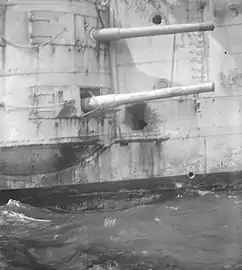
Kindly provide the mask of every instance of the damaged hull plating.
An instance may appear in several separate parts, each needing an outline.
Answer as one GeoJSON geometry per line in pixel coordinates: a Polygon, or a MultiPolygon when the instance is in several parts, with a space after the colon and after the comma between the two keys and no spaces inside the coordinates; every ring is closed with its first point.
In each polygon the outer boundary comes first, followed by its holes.
{"type": "MultiPolygon", "coordinates": [[[[10,0],[7,5],[1,0],[0,28],[2,40],[0,51],[0,147],[0,189],[21,189],[86,184],[80,189],[84,192],[102,190],[175,188],[178,182],[188,186],[192,184],[212,188],[240,187],[242,176],[242,142],[241,129],[242,117],[241,72],[242,12],[242,2],[234,0],[178,1],[169,0],[141,1],[137,0],[103,1],[71,1],[61,0],[40,2],[36,0],[10,0]],[[147,32],[150,28],[170,24],[199,23],[216,22],[214,31],[199,31],[165,35],[139,36],[138,31],[132,39],[129,30],[125,32],[129,39],[109,37],[109,32],[104,30],[106,42],[102,42],[102,31],[91,32],[95,29],[110,27],[117,29],[146,27],[147,32]],[[156,96],[153,100],[140,98],[139,94],[150,89],[149,93],[159,94],[159,89],[201,84],[213,81],[214,89],[205,93],[179,97],[160,99],[156,96]],[[110,94],[121,94],[117,99],[114,95],[106,107],[105,96],[110,94]],[[139,102],[128,102],[135,96],[139,102]]],[[[207,24],[211,30],[214,25],[207,24]]]]}

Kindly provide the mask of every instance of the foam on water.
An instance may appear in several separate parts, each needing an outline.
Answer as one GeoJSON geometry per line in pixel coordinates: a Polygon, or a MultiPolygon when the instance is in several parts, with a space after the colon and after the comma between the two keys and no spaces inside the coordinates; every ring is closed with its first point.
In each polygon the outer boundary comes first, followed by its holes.
{"type": "Polygon", "coordinates": [[[2,210],[2,214],[12,218],[14,218],[12,217],[16,218],[16,221],[19,221],[26,222],[32,221],[37,222],[35,221],[42,222],[50,222],[50,220],[47,220],[37,219],[26,216],[23,214],[10,211],[8,211],[4,210],[3,212],[2,210]]]}
{"type": "Polygon", "coordinates": [[[94,212],[79,211],[75,213],[58,213],[42,208],[37,208],[13,199],[0,207],[0,226],[1,230],[0,241],[0,269],[6,269],[97,269],[154,269],[182,269],[186,270],[207,269],[240,269],[241,257],[240,248],[242,244],[241,230],[242,218],[240,214],[242,205],[242,198],[240,194],[218,194],[210,192],[196,190],[191,192],[194,196],[178,196],[161,204],[157,202],[132,206],[125,210],[94,212]]]}

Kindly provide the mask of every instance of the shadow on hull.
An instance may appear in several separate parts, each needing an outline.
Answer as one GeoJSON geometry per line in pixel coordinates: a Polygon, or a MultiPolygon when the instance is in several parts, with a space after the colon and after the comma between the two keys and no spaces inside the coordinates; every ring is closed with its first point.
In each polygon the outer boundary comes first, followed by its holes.
{"type": "Polygon", "coordinates": [[[1,148],[0,153],[0,172],[2,175],[17,176],[28,176],[53,172],[57,172],[79,163],[83,160],[90,150],[96,146],[87,145],[83,144],[72,144],[50,145],[15,146],[11,147],[1,148]]]}

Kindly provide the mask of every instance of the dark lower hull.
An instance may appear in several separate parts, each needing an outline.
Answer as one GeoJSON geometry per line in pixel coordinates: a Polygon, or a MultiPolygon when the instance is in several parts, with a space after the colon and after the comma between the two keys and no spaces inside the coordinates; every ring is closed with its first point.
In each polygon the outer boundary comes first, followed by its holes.
{"type": "Polygon", "coordinates": [[[242,171],[226,172],[196,175],[192,180],[187,175],[179,176],[140,179],[120,181],[111,182],[93,183],[57,186],[55,187],[20,189],[4,190],[0,191],[1,194],[0,199],[1,204],[5,204],[10,199],[14,199],[29,204],[40,207],[46,205],[52,209],[69,211],[92,210],[122,209],[131,205],[159,202],[167,200],[178,195],[190,194],[197,196],[197,190],[221,191],[224,190],[228,191],[237,190],[242,187],[242,171]]]}
{"type": "Polygon", "coordinates": [[[98,144],[78,143],[70,143],[66,144],[50,144],[16,145],[8,147],[0,147],[0,171],[1,175],[17,177],[15,178],[19,179],[22,177],[29,177],[41,174],[47,175],[53,173],[58,174],[59,171],[64,170],[68,168],[81,162],[87,156],[100,146],[98,144]]]}

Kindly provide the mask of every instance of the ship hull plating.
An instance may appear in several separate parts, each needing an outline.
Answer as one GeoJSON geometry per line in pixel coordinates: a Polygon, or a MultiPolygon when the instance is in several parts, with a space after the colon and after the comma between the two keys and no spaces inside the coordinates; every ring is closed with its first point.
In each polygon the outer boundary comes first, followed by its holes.
{"type": "MultiPolygon", "coordinates": [[[[214,136],[212,141],[207,138],[185,138],[181,140],[175,140],[167,138],[162,142],[158,141],[144,142],[123,142],[116,143],[109,147],[103,148],[98,148],[101,152],[96,151],[97,155],[93,154],[86,158],[82,162],[75,159],[67,159],[67,155],[65,155],[66,163],[59,163],[64,167],[51,172],[52,164],[40,163],[42,169],[46,173],[32,174],[23,174],[27,163],[25,157],[31,156],[24,150],[20,148],[19,156],[22,153],[22,158],[19,157],[16,163],[16,153],[12,160],[16,165],[16,171],[12,170],[12,174],[6,170],[5,175],[1,174],[1,189],[41,188],[62,186],[75,185],[80,185],[79,189],[85,191],[87,187],[92,189],[99,186],[103,189],[105,185],[109,185],[113,186],[114,190],[124,185],[129,186],[128,181],[133,188],[140,189],[144,188],[149,189],[154,185],[165,188],[175,189],[179,182],[183,187],[196,186],[207,188],[239,187],[241,183],[241,158],[242,146],[238,145],[236,136],[230,136],[230,140],[231,144],[229,150],[225,142],[229,139],[224,134],[219,141],[219,136],[214,136]],[[222,153],[227,153],[222,159],[222,153]],[[199,142],[199,151],[197,151],[197,146],[199,142]]],[[[50,147],[48,147],[45,158],[54,150],[50,147]]]]}
{"type": "Polygon", "coordinates": [[[0,106],[0,140],[2,146],[0,154],[1,170],[0,185],[1,189],[53,188],[64,191],[66,186],[71,185],[80,192],[106,190],[131,189],[176,189],[180,186],[187,187],[194,185],[206,188],[240,187],[242,166],[242,96],[241,27],[242,19],[239,8],[231,14],[229,6],[234,1],[204,1],[202,8],[200,1],[144,1],[133,0],[110,1],[109,15],[104,8],[98,13],[92,1],[73,1],[55,0],[60,4],[25,0],[21,5],[19,1],[9,1],[14,5],[7,5],[6,17],[1,17],[4,35],[11,40],[5,47],[1,47],[0,58],[2,65],[0,80],[1,88],[1,102],[5,107],[0,106]],[[200,83],[214,81],[216,86],[215,92],[189,97],[152,101],[132,106],[121,106],[120,111],[101,115],[96,111],[86,115],[81,114],[81,98],[90,93],[96,95],[121,94],[200,83]],[[161,14],[161,22],[165,24],[197,22],[216,19],[216,29],[211,33],[192,33],[121,40],[109,45],[96,42],[89,35],[92,28],[100,28],[101,23],[120,28],[136,27],[154,25],[153,17],[161,14]],[[92,150],[72,148],[72,142],[84,145],[88,142],[95,145],[92,150]],[[30,49],[11,46],[15,44],[32,44],[30,49]],[[64,149],[70,149],[73,154],[71,158],[64,149]],[[21,142],[26,145],[26,149],[17,147],[21,142]],[[28,148],[28,142],[35,144],[34,148],[28,148]],[[8,142],[15,148],[6,149],[8,142]],[[54,142],[55,146],[47,146],[47,142],[54,142]]]}
{"type": "Polygon", "coordinates": [[[167,201],[175,197],[181,197],[192,196],[194,197],[204,195],[209,193],[213,194],[217,192],[230,191],[241,189],[242,179],[242,171],[237,172],[224,172],[199,175],[192,181],[186,175],[182,176],[164,177],[137,179],[131,179],[123,181],[64,185],[58,185],[54,187],[30,188],[12,189],[1,191],[1,203],[7,203],[10,199],[14,199],[23,203],[55,210],[56,211],[67,211],[73,212],[83,210],[87,211],[114,210],[127,208],[142,204],[153,204],[167,201]]]}

